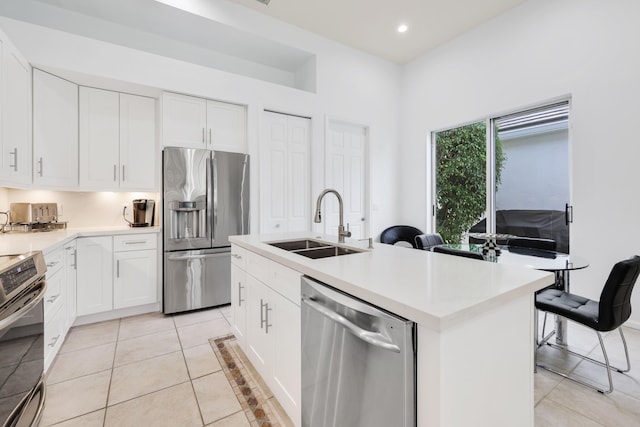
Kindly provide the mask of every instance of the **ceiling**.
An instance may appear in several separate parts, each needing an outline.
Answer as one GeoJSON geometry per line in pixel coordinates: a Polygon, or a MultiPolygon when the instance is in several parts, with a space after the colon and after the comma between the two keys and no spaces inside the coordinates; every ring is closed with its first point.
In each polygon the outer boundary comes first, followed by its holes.
{"type": "Polygon", "coordinates": [[[272,17],[399,64],[406,63],[437,46],[522,3],[527,0],[330,0],[271,0],[267,6],[256,0],[230,0],[272,17]],[[397,27],[404,22],[409,28],[405,33],[397,33],[397,27]]]}

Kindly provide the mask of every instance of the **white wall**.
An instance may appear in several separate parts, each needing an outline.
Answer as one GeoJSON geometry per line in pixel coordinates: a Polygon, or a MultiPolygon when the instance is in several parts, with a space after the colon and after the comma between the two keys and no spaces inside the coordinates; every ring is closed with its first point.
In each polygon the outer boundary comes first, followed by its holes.
{"type": "MultiPolygon", "coordinates": [[[[314,94],[160,56],[1,17],[0,25],[33,65],[64,70],[70,70],[95,76],[248,105],[248,134],[250,153],[257,160],[261,111],[265,108],[312,117],[312,199],[324,188],[324,128],[327,117],[370,126],[372,203],[371,230],[376,235],[395,220],[397,201],[394,196],[397,185],[397,160],[399,66],[272,19],[230,2],[220,1],[201,4],[198,13],[207,16],[209,4],[227,12],[216,16],[221,22],[249,31],[260,33],[269,38],[300,47],[316,54],[317,93],[314,94]]],[[[258,229],[258,161],[252,161],[252,231],[258,229]]]]}
{"type": "MultiPolygon", "coordinates": [[[[400,220],[420,226],[427,223],[427,195],[429,173],[426,162],[428,136],[430,132],[493,115],[499,115],[567,95],[571,95],[570,135],[571,191],[575,212],[571,235],[572,252],[590,259],[591,267],[571,274],[572,291],[597,299],[612,266],[618,260],[640,253],[640,199],[636,185],[639,178],[640,145],[636,122],[640,114],[640,27],[636,19],[640,14],[640,2],[633,0],[531,0],[410,63],[403,69],[402,90],[402,140],[400,178],[401,187],[410,189],[401,200],[400,220]]],[[[633,301],[635,308],[630,324],[640,328],[640,289],[636,289],[633,301]]]]}

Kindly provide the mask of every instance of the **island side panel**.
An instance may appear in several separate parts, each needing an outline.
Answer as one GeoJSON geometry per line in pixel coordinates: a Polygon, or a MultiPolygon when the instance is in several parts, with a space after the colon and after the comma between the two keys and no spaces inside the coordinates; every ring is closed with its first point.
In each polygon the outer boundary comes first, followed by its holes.
{"type": "Polygon", "coordinates": [[[418,325],[418,368],[417,377],[418,427],[510,427],[515,426],[534,427],[533,334],[533,295],[526,295],[440,332],[418,325]]]}

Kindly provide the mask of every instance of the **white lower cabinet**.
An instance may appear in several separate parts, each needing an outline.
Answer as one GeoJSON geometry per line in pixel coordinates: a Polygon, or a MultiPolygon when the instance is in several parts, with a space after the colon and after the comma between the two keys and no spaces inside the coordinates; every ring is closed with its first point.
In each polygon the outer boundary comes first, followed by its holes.
{"type": "Polygon", "coordinates": [[[66,323],[67,308],[66,307],[66,290],[64,262],[64,253],[62,247],[45,254],[45,262],[47,266],[46,280],[47,284],[44,300],[44,317],[45,321],[44,342],[45,370],[50,366],[54,358],[61,346],[67,330],[66,323]]]}
{"type": "Polygon", "coordinates": [[[86,315],[154,303],[158,301],[157,233],[138,233],[124,235],[77,238],[77,315],[86,315]]]}
{"type": "Polygon", "coordinates": [[[232,328],[235,336],[242,347],[246,346],[246,334],[247,300],[247,295],[248,291],[246,281],[246,274],[244,270],[232,263],[231,268],[231,304],[233,323],[232,328]]]}
{"type": "Polygon", "coordinates": [[[115,272],[113,287],[113,301],[114,309],[129,307],[157,302],[157,253],[155,249],[148,250],[139,250],[120,252],[114,252],[115,272]]]}
{"type": "Polygon", "coordinates": [[[65,325],[68,330],[73,324],[77,315],[76,292],[76,277],[77,254],[76,239],[68,243],[63,246],[64,253],[65,285],[66,318],[65,325]]]}
{"type": "Polygon", "coordinates": [[[249,359],[272,391],[295,425],[300,425],[301,415],[301,348],[300,273],[254,253],[232,245],[232,318],[234,333],[238,334],[245,333],[244,340],[239,338],[240,344],[249,359]],[[233,257],[234,253],[239,255],[241,259],[233,257]]]}
{"type": "Polygon", "coordinates": [[[86,315],[107,311],[113,309],[113,240],[111,236],[100,236],[98,237],[83,237],[77,239],[77,315],[86,315]]]}

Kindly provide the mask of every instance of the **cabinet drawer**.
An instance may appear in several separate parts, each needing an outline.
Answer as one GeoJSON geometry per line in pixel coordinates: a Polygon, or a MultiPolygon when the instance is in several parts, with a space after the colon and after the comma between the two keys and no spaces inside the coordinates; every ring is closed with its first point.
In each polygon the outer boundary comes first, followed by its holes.
{"type": "Polygon", "coordinates": [[[49,252],[44,255],[45,261],[47,268],[47,278],[53,275],[63,267],[63,261],[64,253],[63,248],[59,248],[51,252],[49,252]]]}
{"type": "Polygon", "coordinates": [[[246,270],[246,256],[247,251],[243,248],[236,245],[231,245],[231,258],[232,264],[238,266],[241,270],[246,270]]]}
{"type": "Polygon", "coordinates": [[[114,252],[123,251],[140,250],[155,249],[157,246],[157,234],[153,233],[145,233],[141,234],[121,235],[114,236],[114,252]]]}
{"type": "Polygon", "coordinates": [[[269,265],[271,262],[266,258],[250,251],[246,251],[246,271],[251,275],[262,282],[267,283],[269,279],[269,265]]]}
{"type": "Polygon", "coordinates": [[[269,279],[266,284],[286,298],[298,306],[300,305],[300,291],[301,273],[292,269],[274,262],[269,262],[269,279]]]}
{"type": "Polygon", "coordinates": [[[44,308],[45,318],[47,318],[64,304],[65,293],[64,292],[64,280],[65,274],[61,271],[57,271],[54,275],[47,272],[46,277],[47,287],[44,299],[44,308]]]}
{"type": "Polygon", "coordinates": [[[48,318],[45,319],[44,334],[44,345],[45,367],[45,371],[49,368],[58,351],[62,345],[66,331],[64,319],[64,308],[51,314],[48,318]]]}

